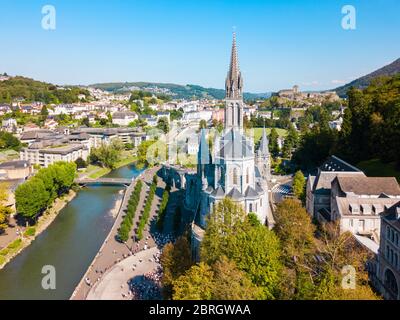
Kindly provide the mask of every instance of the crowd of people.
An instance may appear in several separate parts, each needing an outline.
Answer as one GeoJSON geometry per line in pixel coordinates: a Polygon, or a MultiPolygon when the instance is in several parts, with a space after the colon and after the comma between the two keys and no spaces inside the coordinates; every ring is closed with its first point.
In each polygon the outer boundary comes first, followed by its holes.
{"type": "Polygon", "coordinates": [[[132,295],[132,300],[158,300],[162,298],[161,289],[162,268],[160,264],[160,252],[159,252],[153,256],[154,261],[157,265],[156,269],[152,271],[146,273],[140,277],[131,279],[128,284],[132,295]]]}

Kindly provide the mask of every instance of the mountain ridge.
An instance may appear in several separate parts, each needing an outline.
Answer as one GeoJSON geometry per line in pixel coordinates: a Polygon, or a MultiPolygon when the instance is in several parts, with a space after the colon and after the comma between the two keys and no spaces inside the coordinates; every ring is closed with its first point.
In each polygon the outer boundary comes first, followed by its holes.
{"type": "Polygon", "coordinates": [[[334,89],[340,97],[346,97],[348,90],[352,87],[363,89],[367,87],[371,82],[375,78],[383,76],[392,76],[400,73],[400,58],[393,62],[378,69],[349,83],[334,89]]]}
{"type": "MultiPolygon", "coordinates": [[[[127,92],[135,90],[147,90],[151,92],[163,93],[174,97],[175,98],[182,99],[195,97],[200,98],[212,98],[220,100],[225,99],[225,89],[208,88],[198,85],[192,84],[182,85],[171,83],[141,82],[111,82],[109,83],[99,83],[88,85],[88,87],[100,89],[111,92],[127,92]]],[[[271,92],[259,93],[254,93],[244,92],[244,99],[248,100],[264,98],[268,98],[271,94],[271,92]]]]}

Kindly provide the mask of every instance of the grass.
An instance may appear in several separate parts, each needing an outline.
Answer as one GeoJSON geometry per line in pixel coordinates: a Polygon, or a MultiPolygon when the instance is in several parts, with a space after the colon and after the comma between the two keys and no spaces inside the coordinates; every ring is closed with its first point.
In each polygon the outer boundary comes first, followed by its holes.
{"type": "MultiPolygon", "coordinates": [[[[97,179],[111,172],[111,169],[98,166],[94,165],[89,165],[85,172],[91,180],[92,179],[97,179]]],[[[136,161],[137,161],[137,157],[128,152],[124,152],[120,161],[117,162],[115,168],[117,169],[124,166],[128,165],[136,161]]]]}
{"type": "MultiPolygon", "coordinates": [[[[260,140],[262,136],[263,128],[254,128],[254,143],[256,143],[260,140]]],[[[282,137],[286,137],[287,135],[287,130],[278,128],[276,128],[276,130],[279,136],[282,137]]],[[[266,128],[267,133],[268,135],[270,134],[272,129],[270,128],[266,128]]]]}
{"type": "Polygon", "coordinates": [[[0,255],[0,266],[1,266],[6,262],[6,258],[4,256],[0,255]]]}
{"type": "Polygon", "coordinates": [[[86,172],[90,174],[88,175],[90,179],[97,179],[111,172],[111,169],[107,168],[99,167],[101,166],[90,165],[87,170],[86,172]]]}
{"type": "Polygon", "coordinates": [[[33,237],[36,233],[36,228],[34,227],[29,227],[24,233],[24,237],[33,237]]]}
{"type": "Polygon", "coordinates": [[[370,160],[361,162],[356,166],[363,171],[364,171],[367,176],[377,177],[381,176],[382,177],[396,177],[398,182],[400,183],[400,171],[396,168],[396,164],[394,163],[390,163],[386,164],[382,162],[378,159],[374,159],[370,160]]]}
{"type": "Polygon", "coordinates": [[[15,253],[21,248],[22,244],[22,239],[18,239],[8,245],[6,248],[1,250],[0,252],[0,256],[4,256],[3,257],[14,254],[15,253]]]}

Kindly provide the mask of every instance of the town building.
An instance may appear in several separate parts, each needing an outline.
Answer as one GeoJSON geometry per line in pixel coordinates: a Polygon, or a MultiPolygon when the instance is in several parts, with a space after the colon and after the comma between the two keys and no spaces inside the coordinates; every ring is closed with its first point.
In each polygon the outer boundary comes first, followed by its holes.
{"type": "Polygon", "coordinates": [[[340,229],[342,233],[348,231],[356,235],[366,236],[379,244],[379,239],[381,232],[381,215],[385,210],[400,201],[400,187],[395,178],[385,177],[345,176],[338,175],[331,183],[331,204],[330,221],[340,221],[340,229]]]}
{"type": "Polygon", "coordinates": [[[339,158],[333,155],[326,160],[318,169],[317,173],[314,175],[309,175],[307,180],[306,189],[306,208],[311,217],[321,221],[330,221],[331,203],[331,186],[333,181],[338,175],[345,176],[365,177],[365,175],[362,171],[339,158]]]}
{"type": "Polygon", "coordinates": [[[134,121],[138,119],[138,115],[134,112],[126,111],[124,112],[117,112],[112,115],[112,123],[116,125],[123,126],[127,126],[134,121]]]}
{"type": "Polygon", "coordinates": [[[63,161],[67,162],[71,162],[76,161],[79,157],[86,161],[89,155],[89,151],[84,145],[79,143],[75,144],[69,143],[64,140],[54,140],[45,140],[31,144],[28,148],[24,148],[20,153],[20,159],[42,167],[47,167],[53,163],[63,161]]]}
{"type": "Polygon", "coordinates": [[[18,180],[22,179],[24,180],[31,176],[33,172],[33,170],[32,166],[29,161],[19,160],[15,161],[12,161],[4,162],[0,164],[0,180],[18,180]]]}
{"type": "Polygon", "coordinates": [[[375,287],[381,292],[385,299],[396,300],[400,300],[400,202],[387,209],[383,215],[382,214],[380,245],[378,257],[378,266],[376,272],[376,276],[372,279],[375,287]]]}

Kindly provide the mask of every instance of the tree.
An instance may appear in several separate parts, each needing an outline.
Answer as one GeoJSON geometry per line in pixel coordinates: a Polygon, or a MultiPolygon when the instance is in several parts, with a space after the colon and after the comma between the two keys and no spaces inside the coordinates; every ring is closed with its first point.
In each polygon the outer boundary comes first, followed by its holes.
{"type": "Polygon", "coordinates": [[[43,106],[41,110],[41,116],[45,117],[44,118],[48,116],[49,114],[48,110],[46,106],[43,106]]]}
{"type": "Polygon", "coordinates": [[[272,128],[269,138],[269,145],[270,151],[274,157],[276,157],[278,156],[280,151],[278,141],[279,136],[275,128],[272,128]]]}
{"type": "Polygon", "coordinates": [[[169,132],[170,128],[169,127],[168,119],[166,117],[162,117],[158,120],[157,127],[157,128],[164,132],[165,134],[169,132]]]}
{"type": "Polygon", "coordinates": [[[91,163],[95,163],[99,164],[104,167],[111,168],[109,169],[114,169],[117,163],[120,159],[121,153],[124,148],[124,146],[120,139],[114,139],[108,144],[102,143],[99,148],[93,149],[91,153],[90,158],[91,163]]]}
{"type": "Polygon", "coordinates": [[[194,266],[187,271],[181,276],[173,282],[173,300],[211,300],[212,296],[213,282],[213,273],[210,266],[204,263],[199,264],[194,266]]]}
{"type": "Polygon", "coordinates": [[[296,130],[292,124],[290,124],[287,137],[285,139],[282,150],[282,154],[284,158],[290,158],[292,155],[292,150],[297,147],[298,141],[298,134],[296,130]]]}
{"type": "Polygon", "coordinates": [[[8,132],[4,131],[0,131],[0,149],[12,149],[16,151],[18,151],[20,150],[22,146],[20,141],[18,138],[14,137],[14,135],[8,132]]]}
{"type": "Polygon", "coordinates": [[[15,192],[16,206],[17,212],[26,218],[33,218],[42,212],[46,207],[48,203],[49,197],[49,193],[47,192],[43,181],[37,178],[34,178],[18,186],[15,192]]]}
{"type": "Polygon", "coordinates": [[[337,144],[338,134],[336,130],[326,129],[328,130],[322,130],[318,127],[314,127],[313,129],[303,135],[298,148],[294,154],[292,159],[297,165],[303,169],[307,170],[311,170],[320,165],[329,155],[333,154],[337,144]]]}
{"type": "Polygon", "coordinates": [[[85,160],[84,161],[81,157],[79,158],[75,161],[75,163],[77,167],[77,169],[82,169],[87,167],[87,164],[85,160]]]}
{"type": "Polygon", "coordinates": [[[274,230],[281,242],[287,266],[306,265],[308,257],[314,253],[315,248],[315,240],[314,236],[315,228],[309,216],[299,200],[287,199],[278,205],[274,216],[275,218],[275,226],[274,230]]]}
{"type": "Polygon", "coordinates": [[[194,266],[182,276],[174,281],[174,293],[173,298],[177,300],[202,299],[207,300],[253,300],[261,297],[261,290],[252,283],[245,273],[237,269],[236,265],[225,257],[221,257],[217,262],[210,267],[204,263],[194,266]]]}
{"type": "Polygon", "coordinates": [[[229,260],[223,255],[212,267],[214,274],[214,278],[212,290],[212,300],[254,300],[262,297],[262,290],[252,283],[245,272],[239,270],[234,262],[229,260]]]}
{"type": "Polygon", "coordinates": [[[11,216],[12,211],[11,208],[5,206],[5,203],[8,199],[8,193],[9,187],[7,183],[0,183],[0,234],[5,230],[8,224],[8,218],[10,214],[11,216]]]}
{"type": "Polygon", "coordinates": [[[278,239],[272,231],[262,225],[253,226],[246,217],[246,215],[242,207],[234,203],[230,199],[225,199],[216,205],[214,210],[208,218],[206,232],[201,245],[201,260],[211,265],[215,263],[220,257],[225,256],[236,264],[239,270],[245,272],[254,285],[262,288],[262,297],[266,299],[275,299],[279,294],[279,274],[282,269],[280,244],[278,239]]]}
{"type": "Polygon", "coordinates": [[[302,172],[301,171],[297,171],[295,174],[293,181],[293,191],[296,197],[300,200],[304,202],[305,200],[305,194],[306,180],[302,172]]]}
{"type": "Polygon", "coordinates": [[[201,129],[205,129],[207,128],[207,124],[206,120],[202,119],[200,122],[199,127],[200,131],[201,129]]]}
{"type": "Polygon", "coordinates": [[[171,298],[172,294],[172,290],[173,282],[186,272],[188,270],[189,270],[193,263],[191,257],[191,248],[186,236],[183,236],[178,238],[175,244],[169,243],[164,246],[160,261],[163,268],[163,275],[162,279],[163,289],[163,294],[166,299],[171,298]]]}

